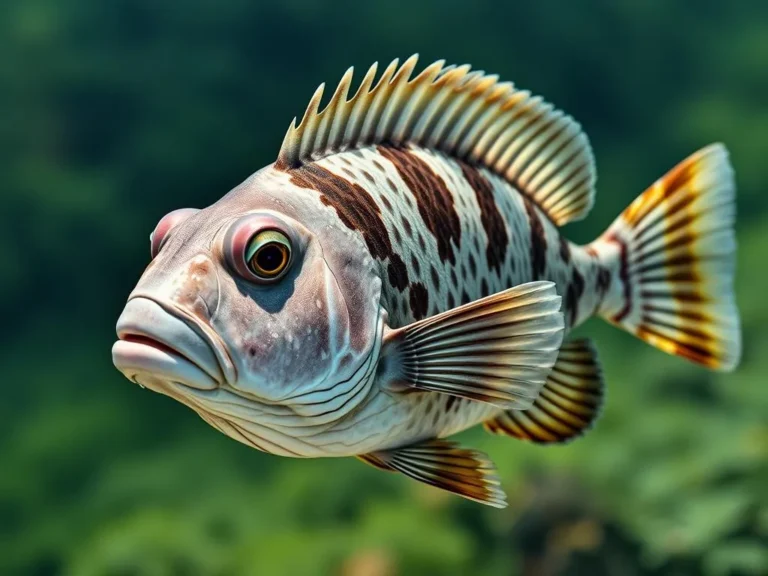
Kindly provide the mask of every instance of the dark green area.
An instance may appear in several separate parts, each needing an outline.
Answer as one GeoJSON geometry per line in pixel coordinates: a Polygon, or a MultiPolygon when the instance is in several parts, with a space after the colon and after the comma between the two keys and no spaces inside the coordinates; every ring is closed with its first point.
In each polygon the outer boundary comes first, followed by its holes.
{"type": "Polygon", "coordinates": [[[0,575],[290,575],[341,574],[345,576],[442,575],[664,574],[753,575],[768,573],[768,312],[768,230],[768,2],[462,1],[385,2],[288,0],[269,4],[247,0],[6,0],[0,4],[0,218],[2,331],[0,345],[0,575]],[[567,233],[581,242],[596,236],[643,188],[683,157],[711,141],[724,141],[731,151],[739,186],[739,299],[744,327],[744,362],[736,374],[712,374],[670,357],[594,320],[582,332],[596,336],[610,391],[604,416],[590,435],[566,447],[538,448],[472,431],[463,438],[493,455],[512,503],[507,511],[490,510],[348,460],[296,461],[264,455],[218,435],[181,404],[128,383],[111,365],[114,322],[149,257],[148,235],[161,215],[176,207],[209,205],[253,171],[274,160],[287,125],[321,81],[336,82],[349,64],[361,67],[420,51],[423,61],[469,62],[543,95],[581,121],[595,148],[600,174],[598,200],[592,215],[567,233]]]}

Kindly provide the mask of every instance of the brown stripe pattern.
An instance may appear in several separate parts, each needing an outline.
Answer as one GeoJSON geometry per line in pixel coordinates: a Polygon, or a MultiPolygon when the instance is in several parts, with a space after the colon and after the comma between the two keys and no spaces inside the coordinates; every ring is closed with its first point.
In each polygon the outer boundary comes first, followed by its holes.
{"type": "Polygon", "coordinates": [[[547,263],[546,259],[547,241],[543,224],[535,206],[530,200],[523,198],[524,204],[528,218],[531,236],[531,280],[535,281],[544,277],[547,263]]]}
{"type": "Polygon", "coordinates": [[[385,223],[382,218],[380,210],[374,198],[362,187],[339,176],[320,166],[316,163],[311,163],[291,171],[291,182],[297,186],[318,191],[322,204],[334,208],[341,221],[349,228],[362,234],[364,240],[372,256],[382,261],[388,260],[387,270],[390,283],[402,292],[409,284],[408,272],[404,261],[393,249],[385,223]]]}
{"type": "Polygon", "coordinates": [[[401,178],[415,198],[419,213],[427,229],[431,232],[437,243],[438,253],[441,260],[455,264],[456,260],[453,244],[459,248],[461,240],[461,227],[459,217],[455,209],[453,197],[442,178],[433,171],[431,167],[410,150],[388,146],[378,146],[378,151],[394,165],[401,178]]]}
{"type": "Polygon", "coordinates": [[[478,169],[464,162],[458,162],[466,181],[474,191],[477,202],[480,209],[481,223],[487,237],[486,256],[489,269],[499,272],[506,258],[509,241],[505,220],[499,209],[489,181],[480,173],[478,169]]]}
{"type": "Polygon", "coordinates": [[[578,317],[578,312],[580,300],[584,293],[585,285],[584,279],[580,272],[574,267],[572,271],[571,278],[566,289],[563,305],[563,310],[567,320],[567,324],[570,328],[574,326],[578,317]]]}
{"type": "Polygon", "coordinates": [[[409,302],[412,315],[417,320],[424,319],[427,315],[429,304],[429,295],[425,285],[419,282],[415,282],[410,285],[409,302]]]}
{"type": "Polygon", "coordinates": [[[632,295],[631,286],[628,268],[628,252],[626,243],[617,236],[613,234],[606,237],[606,241],[616,243],[619,248],[619,278],[622,283],[623,291],[623,308],[612,318],[613,322],[620,323],[630,312],[632,308],[632,295]]]}

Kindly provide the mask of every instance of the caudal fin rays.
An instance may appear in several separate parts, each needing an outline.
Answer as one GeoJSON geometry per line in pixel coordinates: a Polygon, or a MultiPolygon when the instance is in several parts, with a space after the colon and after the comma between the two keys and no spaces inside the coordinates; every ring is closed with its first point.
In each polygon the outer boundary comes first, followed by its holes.
{"type": "Polygon", "coordinates": [[[612,249],[612,263],[620,290],[614,290],[600,310],[605,318],[665,352],[683,357],[709,368],[728,371],[737,367],[741,353],[740,321],[733,290],[736,244],[733,226],[735,221],[735,183],[727,151],[722,144],[714,144],[697,152],[673,168],[633,202],[595,244],[602,253],[612,249]]]}

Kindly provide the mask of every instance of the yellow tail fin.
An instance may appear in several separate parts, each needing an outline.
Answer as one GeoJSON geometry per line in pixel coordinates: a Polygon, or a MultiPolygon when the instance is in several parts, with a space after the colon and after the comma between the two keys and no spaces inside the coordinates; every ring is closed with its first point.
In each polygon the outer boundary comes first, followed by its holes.
{"type": "Polygon", "coordinates": [[[733,226],[735,219],[735,185],[727,151],[722,144],[714,144],[695,153],[679,164],[637,198],[592,246],[594,251],[613,272],[611,286],[599,310],[603,317],[665,352],[681,356],[713,369],[732,370],[738,363],[741,351],[740,323],[733,292],[736,244],[733,226]]]}

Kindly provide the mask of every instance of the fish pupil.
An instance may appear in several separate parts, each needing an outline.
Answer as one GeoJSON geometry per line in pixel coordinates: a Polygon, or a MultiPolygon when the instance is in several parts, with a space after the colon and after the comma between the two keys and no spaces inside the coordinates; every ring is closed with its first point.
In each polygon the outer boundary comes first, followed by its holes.
{"type": "Polygon", "coordinates": [[[279,271],[284,264],[286,255],[285,252],[285,248],[275,243],[271,243],[261,248],[256,255],[256,263],[258,268],[268,273],[274,273],[279,271]]]}

